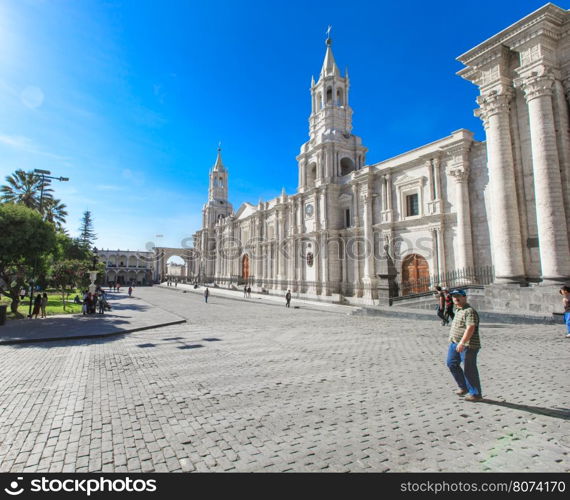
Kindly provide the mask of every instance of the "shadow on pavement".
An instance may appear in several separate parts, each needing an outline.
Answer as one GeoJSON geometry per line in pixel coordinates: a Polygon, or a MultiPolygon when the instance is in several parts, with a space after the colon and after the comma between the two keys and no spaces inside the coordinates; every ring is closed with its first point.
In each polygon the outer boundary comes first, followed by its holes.
{"type": "Polygon", "coordinates": [[[524,405],[502,401],[498,401],[484,398],[480,403],[488,404],[494,406],[498,406],[524,411],[535,414],[544,415],[565,420],[570,420],[570,409],[558,408],[547,408],[535,406],[524,405]]]}

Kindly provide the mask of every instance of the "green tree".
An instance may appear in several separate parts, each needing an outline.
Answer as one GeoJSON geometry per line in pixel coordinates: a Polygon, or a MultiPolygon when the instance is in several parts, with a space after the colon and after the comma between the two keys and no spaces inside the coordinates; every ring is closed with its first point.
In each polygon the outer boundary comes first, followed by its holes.
{"type": "Polygon", "coordinates": [[[62,299],[64,310],[66,310],[67,299],[68,299],[70,293],[74,291],[77,287],[85,282],[85,278],[89,270],[89,266],[88,261],[82,260],[64,260],[54,264],[52,271],[52,280],[55,285],[60,291],[62,295],[62,299]]]}
{"type": "Polygon", "coordinates": [[[5,178],[7,183],[0,188],[0,199],[5,203],[21,204],[32,209],[39,210],[41,193],[43,184],[43,197],[44,201],[52,197],[52,190],[49,186],[49,180],[42,180],[42,177],[32,172],[26,172],[23,170],[18,170],[5,178]]]}
{"type": "Polygon", "coordinates": [[[66,218],[68,214],[66,210],[66,205],[57,199],[52,198],[48,198],[43,200],[41,213],[46,221],[53,223],[58,231],[63,231],[63,224],[65,224],[66,218]]]}
{"type": "Polygon", "coordinates": [[[53,251],[56,245],[56,231],[52,224],[44,221],[38,212],[21,205],[7,203],[0,205],[0,273],[1,293],[11,299],[11,309],[14,314],[19,315],[17,310],[19,305],[19,291],[32,276],[37,263],[45,258],[47,254],[53,251]]]}
{"type": "Polygon", "coordinates": [[[79,230],[80,231],[79,240],[84,246],[89,247],[93,246],[94,241],[97,239],[96,234],[94,231],[93,222],[91,212],[88,210],[83,213],[79,230]]]}

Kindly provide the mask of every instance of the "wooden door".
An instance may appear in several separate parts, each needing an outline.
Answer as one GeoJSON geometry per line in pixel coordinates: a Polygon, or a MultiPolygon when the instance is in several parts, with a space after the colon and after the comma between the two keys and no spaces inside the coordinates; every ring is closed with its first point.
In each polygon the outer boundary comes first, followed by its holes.
{"type": "Polygon", "coordinates": [[[406,295],[426,292],[429,291],[430,279],[429,265],[425,258],[417,254],[412,254],[405,258],[402,264],[402,295],[406,295]]]}
{"type": "Polygon", "coordinates": [[[242,263],[242,277],[245,281],[248,279],[250,275],[249,264],[249,258],[247,254],[243,256],[242,263]]]}

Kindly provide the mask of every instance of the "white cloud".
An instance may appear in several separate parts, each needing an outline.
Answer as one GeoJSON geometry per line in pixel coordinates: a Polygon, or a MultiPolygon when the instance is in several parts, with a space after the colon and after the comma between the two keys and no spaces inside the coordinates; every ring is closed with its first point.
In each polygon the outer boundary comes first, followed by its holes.
{"type": "Polygon", "coordinates": [[[124,190],[124,188],[120,186],[114,185],[98,185],[94,187],[96,188],[95,189],[102,191],[120,191],[124,190]]]}
{"type": "Polygon", "coordinates": [[[22,152],[44,156],[61,161],[70,161],[70,158],[55,154],[50,152],[44,151],[34,143],[32,139],[22,136],[4,134],[0,134],[0,144],[7,146],[22,152]]]}

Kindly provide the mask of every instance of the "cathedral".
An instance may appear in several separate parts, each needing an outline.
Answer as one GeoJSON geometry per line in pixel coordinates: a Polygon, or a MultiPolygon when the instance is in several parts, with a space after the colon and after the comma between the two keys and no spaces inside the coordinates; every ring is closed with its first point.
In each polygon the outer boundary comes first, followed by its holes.
{"type": "Polygon", "coordinates": [[[253,290],[280,294],[288,290],[301,297],[369,304],[384,296],[423,292],[452,276],[461,276],[464,285],[480,283],[484,273],[489,283],[518,286],[553,286],[570,280],[570,117],[570,12],[549,3],[457,58],[465,67],[457,74],[479,88],[477,116],[482,119],[487,139],[477,142],[470,131],[461,129],[426,145],[372,165],[366,163],[367,150],[361,138],[352,134],[351,84],[348,73],[342,75],[336,63],[330,38],[326,40],[326,50],[318,81],[312,81],[310,96],[309,138],[298,153],[298,192],[255,204],[245,203],[235,212],[229,200],[228,168],[224,165],[220,148],[210,175],[208,200],[203,209],[202,228],[194,234],[194,256],[191,271],[200,281],[225,286],[249,284],[253,290]]]}

